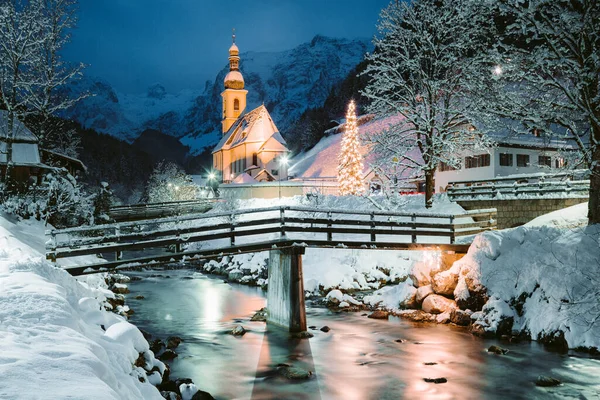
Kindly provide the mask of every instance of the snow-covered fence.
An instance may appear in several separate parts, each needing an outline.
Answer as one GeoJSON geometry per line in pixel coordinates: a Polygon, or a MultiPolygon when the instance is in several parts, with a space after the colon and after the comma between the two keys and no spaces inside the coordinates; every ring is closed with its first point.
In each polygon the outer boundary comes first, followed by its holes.
{"type": "MultiPolygon", "coordinates": [[[[167,260],[202,255],[218,255],[265,250],[278,246],[301,243],[306,246],[321,247],[344,247],[382,249],[390,248],[403,249],[444,246],[451,250],[466,245],[455,245],[456,238],[496,228],[496,209],[474,210],[458,214],[402,213],[382,211],[359,211],[287,206],[241,210],[222,213],[187,215],[168,218],[47,231],[51,239],[48,243],[47,258],[52,260],[85,255],[115,253],[115,262],[95,265],[91,267],[116,267],[126,263],[156,260],[167,260]],[[149,257],[144,254],[134,254],[145,249],[163,249],[170,246],[176,254],[163,254],[149,257]],[[184,250],[184,245],[192,245],[196,248],[184,250]]],[[[85,270],[84,266],[76,270],[81,272],[85,270]]]]}
{"type": "Polygon", "coordinates": [[[590,182],[584,175],[571,172],[551,174],[516,175],[509,177],[463,182],[450,182],[447,191],[448,196],[451,200],[480,199],[535,198],[588,197],[590,182]]]}
{"type": "Polygon", "coordinates": [[[139,220],[165,217],[174,215],[195,213],[204,212],[212,208],[213,203],[219,201],[218,199],[197,199],[183,201],[154,203],[129,205],[119,206],[115,206],[111,207],[108,214],[110,218],[116,221],[134,221],[139,220]]]}

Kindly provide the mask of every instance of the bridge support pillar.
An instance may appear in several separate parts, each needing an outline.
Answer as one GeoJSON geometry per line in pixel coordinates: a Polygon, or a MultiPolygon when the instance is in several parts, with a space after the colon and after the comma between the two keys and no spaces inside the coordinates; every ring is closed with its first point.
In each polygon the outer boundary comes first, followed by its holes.
{"type": "Polygon", "coordinates": [[[305,302],[303,282],[302,257],[305,251],[304,247],[298,246],[269,251],[267,306],[268,312],[267,322],[287,329],[292,333],[306,331],[306,319],[305,302]]]}

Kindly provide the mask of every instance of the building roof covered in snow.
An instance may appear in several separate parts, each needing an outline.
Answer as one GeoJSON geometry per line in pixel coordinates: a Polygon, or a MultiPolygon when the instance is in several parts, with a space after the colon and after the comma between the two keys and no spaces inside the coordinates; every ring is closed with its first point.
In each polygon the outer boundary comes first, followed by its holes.
{"type": "Polygon", "coordinates": [[[265,149],[272,148],[283,148],[287,152],[287,144],[279,132],[264,104],[255,109],[239,117],[221,139],[213,151],[213,153],[222,150],[226,150],[246,143],[255,142],[261,142],[266,143],[261,147],[265,149]]]}
{"type": "MultiPolygon", "coordinates": [[[[36,135],[35,135],[27,128],[23,122],[16,118],[14,118],[13,127],[13,134],[12,138],[13,142],[39,143],[39,141],[36,135]]],[[[8,111],[0,110],[0,141],[5,141],[8,136],[9,128],[9,115],[8,111]]]]}

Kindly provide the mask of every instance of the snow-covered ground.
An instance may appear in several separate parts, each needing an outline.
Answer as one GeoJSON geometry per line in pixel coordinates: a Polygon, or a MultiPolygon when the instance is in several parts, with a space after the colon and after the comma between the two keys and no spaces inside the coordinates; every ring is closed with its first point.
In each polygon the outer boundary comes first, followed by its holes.
{"type": "Polygon", "coordinates": [[[587,202],[539,217],[523,227],[494,232],[487,232],[477,237],[466,256],[451,267],[465,282],[471,290],[481,285],[487,288],[490,299],[475,322],[488,331],[497,328],[500,321],[513,318],[513,330],[529,332],[533,339],[542,339],[562,334],[570,347],[600,347],[600,225],[586,226],[587,202]]]}
{"type": "Polygon", "coordinates": [[[141,332],[122,317],[104,309],[104,300],[115,295],[103,286],[103,280],[96,276],[79,281],[44,260],[43,251],[43,226],[35,222],[13,223],[0,215],[0,399],[162,399],[161,393],[148,381],[160,381],[160,372],[147,373],[154,367],[164,372],[164,364],[154,358],[141,332]],[[140,355],[143,355],[143,367],[134,366],[140,355]]]}

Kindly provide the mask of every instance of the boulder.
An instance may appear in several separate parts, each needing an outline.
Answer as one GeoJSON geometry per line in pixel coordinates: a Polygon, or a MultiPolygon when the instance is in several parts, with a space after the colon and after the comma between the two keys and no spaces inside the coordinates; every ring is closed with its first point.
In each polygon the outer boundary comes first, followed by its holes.
{"type": "Polygon", "coordinates": [[[451,269],[446,271],[441,272],[434,275],[432,281],[432,288],[435,293],[445,295],[454,295],[454,291],[458,283],[458,274],[451,269]]]}
{"type": "Polygon", "coordinates": [[[175,392],[173,391],[161,391],[160,393],[163,398],[169,400],[181,400],[181,396],[175,392]]]}
{"type": "Polygon", "coordinates": [[[158,356],[159,360],[164,361],[172,360],[178,356],[173,350],[169,349],[166,349],[162,354],[158,356]]]}
{"type": "Polygon", "coordinates": [[[416,303],[421,304],[425,298],[431,294],[435,293],[434,292],[431,285],[426,285],[418,288],[416,294],[416,303]]]}
{"type": "Polygon", "coordinates": [[[320,329],[321,331],[326,333],[330,331],[330,328],[328,326],[324,326],[320,329]]]}
{"type": "Polygon", "coordinates": [[[421,310],[411,310],[409,311],[403,312],[399,314],[401,318],[407,319],[412,321],[415,322],[431,322],[435,320],[435,316],[431,314],[425,312],[421,310]]]}
{"type": "Polygon", "coordinates": [[[437,294],[432,294],[427,296],[423,302],[422,307],[423,311],[432,314],[440,314],[445,312],[449,312],[457,308],[455,301],[449,299],[437,294]]]}
{"type": "Polygon", "coordinates": [[[419,303],[417,302],[416,295],[417,291],[413,289],[415,288],[410,287],[412,291],[408,294],[406,298],[400,302],[400,307],[408,309],[414,309],[418,308],[419,303]]]}
{"type": "Polygon", "coordinates": [[[378,310],[377,310],[368,315],[368,318],[377,319],[388,319],[389,313],[388,311],[378,310]]]}
{"type": "Polygon", "coordinates": [[[246,331],[241,325],[237,325],[232,329],[230,333],[235,336],[243,336],[246,332],[246,331]]]}
{"type": "Polygon", "coordinates": [[[214,400],[214,397],[207,392],[200,390],[199,390],[192,396],[191,400],[214,400]]]}
{"type": "Polygon", "coordinates": [[[167,349],[173,349],[177,348],[182,341],[182,340],[180,337],[176,336],[172,336],[167,339],[166,344],[167,349]]]}
{"type": "Polygon", "coordinates": [[[409,272],[409,277],[413,283],[414,286],[418,288],[424,286],[431,284],[431,275],[432,271],[438,271],[440,266],[436,265],[438,264],[421,261],[415,263],[412,268],[410,274],[409,272]]]}
{"type": "Polygon", "coordinates": [[[267,320],[267,312],[266,308],[262,308],[252,316],[251,321],[263,321],[263,322],[267,320]]]}
{"type": "Polygon", "coordinates": [[[536,383],[536,386],[544,387],[548,387],[557,386],[561,384],[561,381],[555,378],[554,378],[541,375],[536,379],[535,385],[536,383]]]}
{"type": "Polygon", "coordinates": [[[459,309],[457,310],[452,310],[450,314],[450,322],[460,326],[467,326],[471,324],[471,318],[470,314],[465,311],[459,309]]]}
{"type": "Polygon", "coordinates": [[[451,312],[447,311],[440,314],[437,314],[435,319],[437,323],[444,324],[450,323],[450,313],[451,312]]]}
{"type": "Polygon", "coordinates": [[[290,334],[291,337],[297,339],[308,339],[313,337],[314,335],[311,333],[307,331],[302,331],[298,332],[294,332],[290,334]]]}
{"type": "Polygon", "coordinates": [[[310,378],[312,376],[312,372],[296,367],[286,365],[282,365],[278,367],[279,373],[286,378],[292,380],[302,380],[310,378]]]}
{"type": "Polygon", "coordinates": [[[443,377],[439,377],[441,378],[424,378],[424,381],[430,383],[440,384],[441,383],[446,383],[447,381],[447,379],[443,377]]]}
{"type": "Polygon", "coordinates": [[[508,353],[510,351],[507,349],[505,349],[495,345],[491,345],[488,349],[487,351],[490,353],[493,353],[499,355],[503,355],[508,353]]]}

